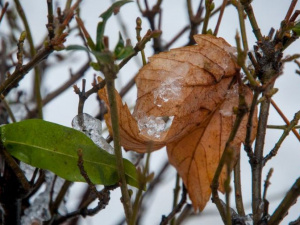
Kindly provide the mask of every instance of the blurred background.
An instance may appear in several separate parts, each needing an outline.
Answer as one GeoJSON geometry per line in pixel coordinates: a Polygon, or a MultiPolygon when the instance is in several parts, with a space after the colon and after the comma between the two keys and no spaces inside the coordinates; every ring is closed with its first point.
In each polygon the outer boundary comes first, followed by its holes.
{"type": "MultiPolygon", "coordinates": [[[[276,157],[269,161],[264,169],[263,177],[265,178],[270,168],[275,168],[267,196],[270,202],[270,214],[274,211],[285,194],[300,175],[300,153],[299,142],[291,132],[289,136],[284,142],[276,157]]],[[[165,168],[160,180],[150,196],[145,197],[144,208],[145,212],[139,224],[146,225],[159,224],[163,215],[168,215],[172,209],[173,195],[173,189],[175,185],[176,173],[175,169],[167,163],[167,155],[165,149],[151,153],[150,169],[156,176],[165,168]]],[[[42,97],[44,98],[70,79],[70,70],[74,73],[80,69],[88,60],[87,54],[83,52],[70,52],[62,51],[51,55],[47,61],[48,65],[43,73],[42,82],[42,97]]],[[[109,45],[112,50],[118,41],[120,31],[124,39],[129,38],[134,47],[136,41],[135,23],[137,16],[142,18],[142,37],[150,27],[148,20],[142,16],[135,0],[121,8],[120,13],[109,20],[105,32],[109,39],[109,45]]],[[[280,90],[273,98],[289,120],[293,119],[294,113],[300,110],[300,76],[294,72],[299,67],[294,63],[290,62],[285,64],[283,73],[274,86],[280,90]]],[[[161,6],[161,16],[162,44],[166,45],[184,28],[189,25],[189,20],[186,0],[163,0],[161,6]]],[[[61,94],[44,106],[44,119],[52,122],[71,127],[71,121],[77,114],[78,98],[71,85],[61,94]]],[[[256,1],[252,3],[255,15],[263,35],[268,35],[271,27],[278,29],[290,5],[290,1],[274,0],[256,1]]],[[[47,34],[47,6],[45,1],[26,0],[21,2],[32,32],[34,43],[41,45],[47,34]]],[[[19,87],[13,90],[8,96],[8,100],[16,104],[10,104],[18,120],[25,119],[28,109],[34,108],[33,95],[33,74],[29,73],[20,83],[19,87]]],[[[114,225],[121,224],[123,220],[123,207],[120,201],[120,188],[111,192],[111,199],[107,207],[92,217],[87,217],[78,221],[80,225],[95,224],[114,225]]],[[[93,1],[84,0],[80,5],[80,15],[87,29],[92,37],[96,37],[96,30],[97,24],[100,20],[99,15],[107,9],[113,2],[109,0],[93,1]]],[[[238,15],[235,7],[229,5],[225,10],[218,35],[235,47],[235,34],[239,30],[238,15]]],[[[209,202],[203,212],[195,213],[181,224],[187,225],[200,224],[223,224],[214,204],[209,202]]],[[[247,213],[251,213],[251,171],[246,154],[242,149],[241,153],[242,181],[243,196],[247,213]]],[[[125,65],[118,75],[116,84],[119,91],[134,77],[142,66],[141,57],[139,53],[135,58],[125,65]]],[[[85,192],[87,185],[83,183],[74,183],[70,190],[66,207],[69,212],[75,209],[81,200],[81,196],[85,192]]],[[[5,17],[0,25],[0,39],[6,46],[6,51],[10,52],[15,50],[8,40],[8,34],[12,32],[5,17]]],[[[96,95],[92,95],[85,103],[84,112],[94,116],[99,116],[100,106],[96,95]]],[[[267,134],[265,149],[266,154],[271,150],[283,131],[269,129],[267,134]]],[[[291,209],[282,224],[287,224],[300,216],[300,204],[298,201],[291,209]]],[[[87,82],[86,88],[89,89],[96,73],[90,68],[74,83],[81,87],[81,79],[85,78],[87,82]]],[[[187,29],[169,48],[181,47],[189,43],[189,30],[187,29]]],[[[132,87],[123,98],[130,108],[134,108],[136,97],[136,87],[132,87]]],[[[275,110],[271,107],[268,125],[284,125],[284,122],[275,110]]],[[[78,30],[71,30],[65,45],[78,44],[82,45],[82,40],[78,35],[78,30]]],[[[299,41],[295,41],[284,53],[284,57],[300,52],[299,41]]],[[[255,38],[248,20],[246,20],[249,48],[255,45],[255,38]]],[[[152,41],[146,45],[145,53],[148,58],[154,54],[152,41]]],[[[214,30],[218,17],[218,13],[210,19],[208,27],[214,30]]],[[[192,4],[195,12],[201,0],[193,0],[192,4]]],[[[56,6],[64,7],[66,1],[54,1],[56,6]]],[[[149,9],[153,7],[157,1],[148,0],[149,9]]],[[[20,30],[25,29],[17,16],[16,23],[20,26],[20,30]]],[[[215,0],[216,9],[222,4],[222,0],[215,0]]],[[[14,10],[14,2],[9,0],[9,9],[14,10]]],[[[125,153],[125,157],[132,159],[132,153],[125,153]]],[[[14,32],[17,38],[20,33],[16,28],[14,32]]],[[[155,21],[156,27],[159,22],[157,15],[155,21]]],[[[144,1],[141,1],[141,7],[145,9],[144,1]]],[[[74,19],[71,24],[74,28],[76,24],[74,19]]],[[[300,9],[299,2],[295,9],[300,9]]],[[[201,33],[201,25],[198,32],[201,33]]],[[[28,44],[24,46],[28,49],[28,44]]],[[[105,138],[107,133],[103,133],[105,138]]],[[[94,207],[98,203],[94,202],[94,207]]]]}

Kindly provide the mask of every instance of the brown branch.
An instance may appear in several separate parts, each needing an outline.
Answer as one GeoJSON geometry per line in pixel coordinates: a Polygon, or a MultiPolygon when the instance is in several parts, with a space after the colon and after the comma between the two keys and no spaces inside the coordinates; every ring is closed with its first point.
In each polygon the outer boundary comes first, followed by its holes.
{"type": "Polygon", "coordinates": [[[240,154],[234,167],[234,183],[235,199],[237,211],[240,216],[245,216],[245,212],[244,207],[242,194],[241,181],[241,177],[240,158],[240,154]]]}
{"type": "Polygon", "coordinates": [[[31,188],[31,186],[28,181],[23,172],[20,168],[19,166],[14,159],[5,149],[2,145],[2,143],[0,140],[0,153],[4,158],[7,164],[12,170],[15,175],[22,186],[22,187],[25,192],[25,193],[29,193],[31,188]]]}
{"type": "MultiPolygon", "coordinates": [[[[275,102],[271,99],[271,103],[272,105],[284,121],[288,127],[290,124],[290,122],[289,121],[280,109],[275,102]]],[[[300,136],[298,132],[297,132],[295,128],[292,128],[292,131],[298,140],[300,141],[300,136]]]]}
{"type": "Polygon", "coordinates": [[[226,5],[228,4],[228,0],[223,0],[223,2],[221,6],[220,12],[216,26],[214,32],[214,36],[217,36],[219,28],[220,25],[222,20],[223,14],[225,10],[226,5]]]}
{"type": "Polygon", "coordinates": [[[268,161],[277,154],[278,151],[281,145],[285,139],[289,134],[289,133],[296,124],[297,126],[297,124],[300,119],[300,111],[298,111],[295,115],[292,121],[291,121],[287,127],[284,131],[282,135],[277,142],[274,147],[270,152],[263,160],[263,165],[265,165],[267,161],[268,161]]]}
{"type": "Polygon", "coordinates": [[[180,201],[175,208],[174,207],[172,211],[171,211],[167,217],[163,216],[160,225],[167,225],[170,220],[178,213],[179,213],[186,202],[187,196],[187,191],[183,183],[182,192],[181,199],[180,201]]]}
{"type": "Polygon", "coordinates": [[[284,20],[287,22],[289,21],[292,14],[298,1],[299,0],[292,0],[292,1],[286,15],[284,20]]]}
{"type": "Polygon", "coordinates": [[[287,214],[290,208],[296,201],[300,194],[300,177],[299,177],[292,186],[273,214],[268,222],[268,225],[276,225],[280,223],[287,214]]]}
{"type": "Polygon", "coordinates": [[[1,11],[0,18],[0,24],[2,20],[4,15],[6,12],[9,5],[9,4],[7,1],[1,11]]]}

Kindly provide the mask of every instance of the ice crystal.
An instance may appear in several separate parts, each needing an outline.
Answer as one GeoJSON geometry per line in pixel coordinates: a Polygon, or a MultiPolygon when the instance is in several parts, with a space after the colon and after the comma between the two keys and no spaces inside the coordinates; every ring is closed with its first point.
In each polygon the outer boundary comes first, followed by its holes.
{"type": "Polygon", "coordinates": [[[154,104],[155,104],[159,107],[161,107],[162,102],[167,102],[170,100],[174,100],[178,98],[181,94],[181,85],[178,79],[175,79],[171,77],[165,80],[158,89],[155,90],[153,94],[154,96],[154,104]]]}
{"type": "MultiPolygon", "coordinates": [[[[51,217],[50,213],[49,208],[50,195],[52,195],[52,199],[55,200],[65,180],[61,178],[56,176],[55,183],[53,190],[51,190],[53,185],[55,175],[51,172],[47,171],[45,173],[45,190],[42,192],[36,197],[35,198],[31,204],[31,206],[24,211],[24,214],[21,219],[21,223],[25,225],[34,223],[37,224],[42,224],[44,220],[45,221],[49,220],[51,217]]],[[[62,214],[66,214],[67,210],[65,204],[66,200],[65,198],[64,201],[60,204],[58,211],[62,214]]],[[[68,192],[65,196],[67,199],[68,192]]]]}
{"type": "Polygon", "coordinates": [[[162,132],[167,130],[171,126],[174,116],[168,117],[155,117],[151,115],[152,116],[144,116],[139,119],[137,119],[138,123],[139,130],[140,130],[142,134],[146,135],[151,137],[160,138],[162,132]]]}
{"type": "Polygon", "coordinates": [[[102,126],[101,121],[89,115],[89,114],[84,113],[76,116],[72,121],[72,126],[73,128],[82,132],[88,136],[97,146],[103,149],[112,154],[114,151],[111,145],[110,145],[106,142],[105,138],[102,137],[102,126]]]}

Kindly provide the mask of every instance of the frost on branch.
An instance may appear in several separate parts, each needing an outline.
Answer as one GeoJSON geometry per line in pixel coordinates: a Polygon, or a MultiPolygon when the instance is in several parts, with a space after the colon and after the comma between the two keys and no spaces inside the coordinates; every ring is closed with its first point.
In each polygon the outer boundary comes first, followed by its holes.
{"type": "MultiPolygon", "coordinates": [[[[33,202],[30,207],[25,210],[23,215],[21,219],[21,223],[25,225],[26,224],[43,224],[44,221],[47,221],[51,219],[51,215],[49,209],[50,196],[52,195],[52,199],[55,200],[65,180],[57,176],[54,180],[55,175],[51,172],[47,171],[45,171],[45,190],[38,195],[33,201],[33,202]],[[52,191],[53,182],[55,182],[55,184],[52,191]]],[[[58,209],[58,212],[63,215],[67,213],[67,209],[65,203],[67,200],[68,193],[67,192],[63,200],[58,209]]]]}
{"type": "Polygon", "coordinates": [[[72,126],[73,128],[82,132],[88,136],[96,145],[104,150],[105,150],[111,154],[113,154],[114,150],[111,145],[110,146],[102,136],[102,126],[101,121],[89,115],[89,114],[84,113],[76,116],[72,121],[72,126]]]}
{"type": "MultiPolygon", "coordinates": [[[[194,35],[197,45],[174,49],[149,57],[149,63],[140,70],[136,78],[138,93],[135,109],[132,116],[127,106],[122,103],[122,99],[116,91],[116,99],[118,107],[119,124],[121,140],[121,145],[127,150],[132,150],[138,152],[146,152],[151,140],[152,151],[167,145],[169,161],[177,170],[184,182],[187,189],[195,210],[203,210],[211,194],[210,184],[230,133],[235,119],[233,108],[238,106],[238,86],[236,82],[236,76],[240,76],[240,69],[236,63],[235,48],[231,47],[224,39],[209,35],[194,35]],[[173,118],[167,126],[165,118],[173,118]]],[[[237,135],[232,144],[238,156],[241,144],[245,137],[247,117],[245,115],[237,135]]],[[[252,97],[252,92],[247,86],[243,86],[246,102],[250,104],[252,97]]],[[[109,107],[107,91],[105,87],[98,92],[100,98],[104,100],[109,107]]],[[[223,182],[226,176],[224,171],[220,177],[220,191],[224,190],[223,182]]],[[[253,123],[252,141],[255,136],[257,120],[255,116],[253,123]]],[[[109,115],[105,122],[111,123],[109,115]]],[[[108,115],[110,111],[108,106],[108,115]]]]}

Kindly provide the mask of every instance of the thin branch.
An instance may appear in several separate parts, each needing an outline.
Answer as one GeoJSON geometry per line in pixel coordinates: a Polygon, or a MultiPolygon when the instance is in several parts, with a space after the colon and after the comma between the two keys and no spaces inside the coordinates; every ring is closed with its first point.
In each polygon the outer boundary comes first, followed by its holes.
{"type": "Polygon", "coordinates": [[[152,145],[151,142],[148,146],[147,156],[145,166],[143,169],[143,171],[139,170],[138,174],[139,182],[139,188],[135,198],[135,200],[133,204],[133,211],[132,216],[130,221],[130,225],[135,225],[136,223],[137,216],[141,205],[142,203],[143,197],[142,195],[144,190],[145,190],[147,182],[153,177],[153,173],[149,175],[149,170],[150,158],[152,145]]]}
{"type": "Polygon", "coordinates": [[[281,145],[285,139],[289,134],[289,133],[292,129],[298,122],[300,118],[300,111],[298,111],[295,115],[293,119],[289,124],[285,130],[284,131],[282,135],[277,142],[274,147],[270,152],[264,159],[263,161],[263,165],[265,165],[270,159],[276,155],[281,145]]]}
{"type": "Polygon", "coordinates": [[[110,109],[111,118],[113,135],[114,147],[114,152],[116,157],[116,161],[121,190],[122,194],[122,201],[126,217],[127,222],[129,225],[132,214],[132,208],[126,180],[125,176],[123,160],[121,147],[120,142],[119,124],[118,111],[115,93],[115,85],[114,80],[116,77],[117,72],[112,68],[117,68],[113,65],[108,65],[104,64],[102,67],[102,71],[105,77],[110,109]]]}
{"type": "Polygon", "coordinates": [[[146,43],[150,41],[153,38],[155,38],[161,35],[161,31],[156,30],[154,31],[148,30],[147,32],[140,42],[138,42],[134,48],[134,52],[120,62],[119,66],[118,64],[119,69],[120,69],[133,57],[137,55],[139,51],[142,51],[145,47],[146,43]]]}
{"type": "Polygon", "coordinates": [[[57,214],[58,213],[58,209],[62,201],[63,201],[66,194],[68,190],[72,183],[72,182],[65,180],[61,188],[61,189],[52,205],[49,207],[52,214],[53,216],[53,214],[57,214]]]}
{"type": "Polygon", "coordinates": [[[241,1],[241,2],[244,7],[245,12],[246,12],[252,27],[253,31],[253,32],[255,35],[257,40],[260,41],[263,39],[261,32],[256,20],[252,7],[250,3],[253,0],[243,0],[245,1],[241,1]]]}
{"type": "Polygon", "coordinates": [[[241,34],[243,45],[244,51],[247,52],[248,52],[248,45],[246,29],[244,15],[244,9],[240,1],[241,0],[238,0],[236,1],[237,5],[237,9],[239,17],[239,21],[241,34]]]}
{"type": "Polygon", "coordinates": [[[213,203],[215,203],[224,223],[226,223],[226,212],[222,203],[219,197],[218,192],[219,183],[218,183],[221,172],[226,162],[227,162],[228,154],[233,151],[232,142],[237,133],[239,127],[245,114],[247,113],[247,105],[245,101],[245,98],[243,88],[241,83],[239,86],[239,102],[238,109],[235,121],[229,137],[226,143],[225,148],[216,170],[211,184],[212,194],[212,199],[213,203]]]}
{"type": "Polygon", "coordinates": [[[289,21],[292,14],[298,1],[299,0],[292,0],[292,1],[286,15],[284,20],[287,22],[289,21]]]}
{"type": "Polygon", "coordinates": [[[183,183],[182,192],[181,199],[177,206],[174,208],[173,209],[169,215],[166,218],[164,215],[160,224],[161,225],[167,225],[170,220],[179,212],[180,212],[182,208],[186,202],[187,196],[187,191],[183,183]]]}
{"type": "Polygon", "coordinates": [[[29,193],[31,187],[28,181],[23,172],[20,168],[19,166],[13,158],[5,149],[2,145],[1,141],[0,143],[0,153],[4,158],[9,167],[11,168],[18,180],[22,186],[23,190],[24,188],[25,193],[29,193]]]}
{"type": "MultiPolygon", "coordinates": [[[[267,128],[270,129],[275,129],[284,130],[289,126],[285,125],[267,125],[267,128]]],[[[300,125],[296,125],[295,127],[294,125],[294,129],[300,129],[300,125]]]]}
{"type": "Polygon", "coordinates": [[[215,35],[213,36],[217,36],[220,24],[221,24],[222,19],[225,9],[226,6],[228,2],[228,0],[223,0],[223,3],[222,3],[220,12],[216,26],[213,34],[215,35]]]}
{"type": "Polygon", "coordinates": [[[234,167],[234,181],[235,199],[237,211],[240,216],[245,216],[245,213],[243,199],[242,195],[241,180],[240,159],[240,154],[234,167]]]}
{"type": "Polygon", "coordinates": [[[271,168],[268,173],[264,184],[263,198],[262,196],[263,200],[266,200],[267,192],[268,188],[271,183],[270,184],[270,179],[272,175],[274,170],[272,169],[274,168],[271,168]]]}
{"type": "MultiPolygon", "coordinates": [[[[289,121],[280,109],[275,102],[271,99],[271,103],[272,105],[284,121],[287,125],[288,127],[290,124],[290,122],[289,121]]],[[[298,140],[300,141],[300,134],[296,131],[294,127],[293,126],[292,131],[298,140]]]]}
{"type": "Polygon", "coordinates": [[[48,20],[48,24],[46,24],[47,30],[48,28],[48,35],[50,41],[55,36],[54,32],[55,28],[54,21],[53,8],[53,4],[52,0],[47,0],[48,16],[47,14],[48,20]]]}
{"type": "Polygon", "coordinates": [[[63,33],[63,31],[69,23],[72,18],[74,11],[78,6],[80,2],[80,0],[78,0],[72,7],[62,24],[60,25],[58,30],[54,38],[41,50],[25,65],[24,65],[20,68],[16,68],[14,72],[3,82],[0,85],[0,94],[2,94],[5,96],[15,87],[18,85],[18,84],[24,77],[29,71],[46,58],[56,49],[61,49],[63,48],[63,44],[67,35],[67,33],[63,33]]]}
{"type": "MultiPolygon", "coordinates": [[[[25,28],[27,36],[27,39],[29,43],[30,49],[30,54],[31,58],[34,58],[36,54],[36,49],[35,49],[31,31],[29,26],[28,21],[25,14],[21,4],[19,1],[20,0],[14,0],[15,4],[16,4],[16,8],[21,19],[25,28]]],[[[34,83],[34,97],[35,95],[38,111],[38,116],[41,120],[43,117],[43,112],[42,99],[40,91],[40,82],[41,84],[40,77],[41,77],[40,70],[37,65],[34,68],[34,78],[35,76],[34,83]]]]}
{"type": "Polygon", "coordinates": [[[0,97],[0,103],[2,102],[4,106],[7,111],[9,116],[14,124],[15,121],[16,123],[16,119],[8,103],[2,94],[0,97]]]}
{"type": "MultiPolygon", "coordinates": [[[[175,188],[173,190],[173,205],[172,209],[174,210],[176,207],[178,203],[178,196],[181,188],[180,187],[180,177],[178,173],[176,175],[175,188]]],[[[175,216],[171,221],[171,225],[174,225],[175,223],[175,216]]]]}
{"type": "Polygon", "coordinates": [[[268,225],[275,225],[279,224],[286,215],[291,206],[295,203],[300,194],[300,177],[299,177],[292,186],[284,198],[276,209],[272,216],[271,216],[269,222],[268,220],[268,225]]]}
{"type": "Polygon", "coordinates": [[[206,1],[205,2],[205,7],[206,11],[203,23],[202,32],[202,34],[206,34],[207,32],[208,23],[210,18],[210,15],[214,7],[214,5],[213,0],[208,0],[206,1]]]}
{"type": "Polygon", "coordinates": [[[2,20],[4,15],[5,15],[6,12],[9,5],[9,4],[7,1],[4,5],[4,6],[1,11],[0,18],[0,24],[2,20]]]}

